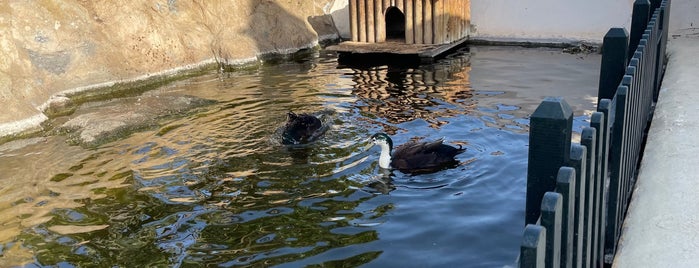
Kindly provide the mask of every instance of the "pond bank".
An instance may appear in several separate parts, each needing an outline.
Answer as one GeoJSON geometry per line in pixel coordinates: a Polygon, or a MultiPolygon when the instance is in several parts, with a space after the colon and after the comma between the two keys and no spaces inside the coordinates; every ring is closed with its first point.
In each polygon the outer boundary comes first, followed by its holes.
{"type": "Polygon", "coordinates": [[[79,95],[108,97],[125,88],[141,88],[163,80],[171,80],[198,73],[202,70],[259,63],[271,55],[284,55],[315,47],[322,42],[339,38],[329,13],[333,1],[213,1],[199,2],[177,1],[133,1],[122,3],[102,2],[96,3],[70,0],[59,3],[27,2],[13,2],[0,5],[0,56],[4,59],[0,65],[0,103],[7,112],[0,114],[0,139],[42,130],[41,124],[51,116],[50,111],[59,110],[79,95]]]}

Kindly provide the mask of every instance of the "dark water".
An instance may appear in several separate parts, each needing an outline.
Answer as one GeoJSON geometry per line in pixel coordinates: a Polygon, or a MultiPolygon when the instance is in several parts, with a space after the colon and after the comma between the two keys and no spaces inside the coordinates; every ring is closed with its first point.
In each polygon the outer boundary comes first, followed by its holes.
{"type": "Polygon", "coordinates": [[[578,115],[576,125],[583,124],[596,96],[599,55],[563,55],[560,50],[501,47],[478,47],[457,52],[434,64],[412,67],[381,66],[361,69],[339,68],[334,55],[321,52],[295,61],[265,66],[255,70],[221,74],[213,73],[173,83],[143,94],[162,96],[188,95],[217,101],[193,114],[168,120],[162,126],[134,133],[122,139],[90,149],[68,144],[66,136],[48,136],[0,146],[0,265],[53,266],[110,266],[133,267],[159,266],[284,267],[324,266],[405,267],[501,267],[515,264],[523,228],[529,115],[546,95],[564,95],[578,115]],[[368,136],[376,132],[387,132],[398,145],[413,139],[433,140],[442,137],[449,143],[462,145],[468,150],[457,157],[462,165],[435,173],[410,176],[397,171],[390,173],[378,169],[378,148],[366,149],[368,136]],[[279,131],[289,110],[318,114],[329,128],[324,137],[312,145],[289,148],[280,144],[279,131]]]}

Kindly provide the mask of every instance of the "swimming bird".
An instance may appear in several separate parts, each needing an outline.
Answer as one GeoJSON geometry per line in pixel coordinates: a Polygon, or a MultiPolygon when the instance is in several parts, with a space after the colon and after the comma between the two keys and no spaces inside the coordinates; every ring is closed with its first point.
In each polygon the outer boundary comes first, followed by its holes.
{"type": "Polygon", "coordinates": [[[322,135],[325,129],[322,125],[322,121],[315,116],[303,113],[298,115],[293,112],[288,112],[288,118],[282,134],[282,144],[302,144],[314,141],[322,135]]]}
{"type": "Polygon", "coordinates": [[[371,138],[373,143],[380,146],[381,150],[379,161],[379,167],[386,169],[394,168],[406,173],[427,173],[437,171],[447,167],[456,165],[459,162],[453,158],[464,151],[461,147],[457,148],[449,145],[443,144],[443,139],[429,142],[418,142],[412,141],[397,147],[393,151],[393,143],[391,138],[385,133],[376,133],[371,138]]]}

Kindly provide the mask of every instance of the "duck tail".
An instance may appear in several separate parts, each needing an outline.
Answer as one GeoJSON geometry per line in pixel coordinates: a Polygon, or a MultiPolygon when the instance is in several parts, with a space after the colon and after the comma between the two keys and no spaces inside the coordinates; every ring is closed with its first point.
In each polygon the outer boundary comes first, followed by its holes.
{"type": "Polygon", "coordinates": [[[457,145],[459,146],[457,150],[457,154],[461,153],[467,150],[461,146],[463,145],[459,144],[457,145]]]}
{"type": "Polygon", "coordinates": [[[288,115],[288,119],[289,121],[294,120],[298,117],[297,114],[293,113],[295,112],[290,111],[286,114],[288,115]]]}

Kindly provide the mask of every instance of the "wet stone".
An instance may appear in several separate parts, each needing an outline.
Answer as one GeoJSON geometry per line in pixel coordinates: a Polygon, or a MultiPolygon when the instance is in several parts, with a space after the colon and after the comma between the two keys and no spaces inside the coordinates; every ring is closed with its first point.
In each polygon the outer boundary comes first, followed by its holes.
{"type": "MultiPolygon", "coordinates": [[[[141,96],[118,99],[104,102],[88,103],[77,109],[58,129],[59,132],[67,133],[72,142],[85,146],[96,146],[128,135],[135,132],[160,126],[161,122],[174,117],[184,116],[194,109],[215,103],[215,101],[189,96],[165,96],[145,94],[141,96]]],[[[60,118],[55,121],[66,120],[60,118]]]]}

